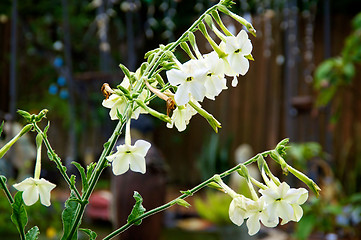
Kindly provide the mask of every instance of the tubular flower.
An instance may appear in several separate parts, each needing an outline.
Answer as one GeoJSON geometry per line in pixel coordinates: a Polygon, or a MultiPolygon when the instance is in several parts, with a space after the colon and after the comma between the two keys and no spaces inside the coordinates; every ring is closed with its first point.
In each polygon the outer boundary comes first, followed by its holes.
{"type": "Polygon", "coordinates": [[[24,179],[21,183],[16,184],[12,185],[19,191],[23,191],[22,198],[23,196],[24,203],[28,206],[32,205],[36,202],[38,201],[40,195],[40,203],[47,207],[51,205],[50,200],[50,191],[56,187],[56,185],[42,178],[40,179],[35,179],[31,177],[24,179]]]}
{"type": "Polygon", "coordinates": [[[209,68],[207,68],[197,60],[192,59],[187,62],[183,64],[179,64],[179,69],[172,69],[166,72],[167,77],[169,82],[172,86],[177,86],[178,88],[175,94],[174,98],[177,105],[184,105],[188,103],[191,96],[197,101],[203,101],[206,93],[206,89],[204,85],[209,68]]]}
{"type": "Polygon", "coordinates": [[[129,168],[135,172],[139,172],[144,174],[146,171],[146,167],[145,156],[151,146],[149,142],[142,140],[137,140],[133,146],[129,144],[124,144],[117,147],[117,152],[105,158],[112,163],[112,170],[115,175],[119,175],[125,173],[129,168]]]}

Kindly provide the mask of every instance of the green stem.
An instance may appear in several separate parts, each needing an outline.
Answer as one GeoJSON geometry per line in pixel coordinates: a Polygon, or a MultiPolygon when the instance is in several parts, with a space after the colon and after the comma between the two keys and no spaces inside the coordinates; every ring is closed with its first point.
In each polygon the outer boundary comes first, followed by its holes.
{"type": "MultiPolygon", "coordinates": [[[[96,167],[89,181],[89,186],[87,190],[83,195],[81,200],[83,204],[79,205],[76,211],[75,220],[69,233],[67,237],[68,240],[72,239],[72,237],[77,229],[81,219],[84,213],[85,208],[89,198],[95,187],[103,170],[106,166],[107,162],[106,156],[110,154],[115,145],[118,138],[128,118],[130,118],[129,114],[124,114],[122,119],[120,119],[110,139],[106,144],[102,153],[99,159],[96,167]]],[[[127,112],[131,104],[127,105],[125,112],[127,112]]]]}
{"type": "MultiPolygon", "coordinates": [[[[168,48],[167,48],[163,50],[171,51],[175,49],[187,36],[189,32],[193,32],[198,26],[205,17],[208,14],[214,11],[218,8],[219,4],[216,4],[210,8],[205,12],[191,25],[187,31],[185,31],[177,41],[172,43],[168,48]]],[[[148,79],[152,77],[153,74],[156,70],[159,65],[161,60],[163,57],[165,53],[165,51],[163,51],[161,55],[157,60],[155,63],[151,68],[147,76],[148,79]]]]}
{"type": "Polygon", "coordinates": [[[35,129],[38,133],[42,135],[43,141],[49,153],[52,157],[52,159],[56,164],[61,174],[67,183],[69,185],[70,189],[74,191],[78,199],[81,199],[81,196],[76,187],[72,184],[71,183],[70,179],[66,172],[66,169],[62,164],[61,160],[52,148],[50,144],[46,135],[37,125],[36,123],[33,123],[33,125],[35,129]]]}
{"type": "MultiPolygon", "coordinates": [[[[154,214],[165,210],[176,204],[177,200],[182,199],[184,199],[192,195],[209,184],[214,181],[214,177],[212,177],[207,180],[201,183],[190,190],[186,191],[181,195],[177,198],[163,205],[146,212],[134,219],[130,222],[128,222],[124,225],[111,233],[102,240],[108,240],[123,232],[133,225],[136,222],[150,216],[154,214]]],[[[221,178],[223,178],[238,170],[243,166],[241,165],[245,166],[257,161],[258,156],[260,155],[265,156],[269,154],[273,150],[269,150],[262,153],[258,154],[244,163],[243,164],[239,164],[232,168],[226,171],[219,175],[217,175],[221,178]]]]}
{"type": "Polygon", "coordinates": [[[11,194],[7,187],[5,181],[4,183],[4,178],[6,177],[1,177],[0,175],[0,182],[1,186],[3,189],[8,200],[10,204],[13,204],[14,203],[14,199],[13,199],[11,194]]]}

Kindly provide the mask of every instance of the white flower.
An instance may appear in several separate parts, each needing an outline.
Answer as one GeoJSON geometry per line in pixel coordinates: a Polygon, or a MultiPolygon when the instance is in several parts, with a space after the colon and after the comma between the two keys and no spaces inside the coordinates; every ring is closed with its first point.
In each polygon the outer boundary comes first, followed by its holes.
{"type": "Polygon", "coordinates": [[[217,53],[214,51],[204,56],[204,64],[210,69],[207,73],[207,75],[205,83],[206,92],[205,96],[210,99],[213,100],[220,94],[222,90],[227,89],[225,75],[225,65],[223,61],[219,58],[217,53]]]}
{"type": "Polygon", "coordinates": [[[260,227],[260,222],[258,221],[261,221],[264,226],[269,227],[273,227],[277,226],[278,222],[278,218],[275,220],[270,219],[268,210],[263,197],[262,197],[256,201],[254,201],[250,202],[247,206],[247,210],[244,218],[248,218],[247,222],[248,232],[251,236],[255,234],[259,231],[260,227]]]}
{"type": "Polygon", "coordinates": [[[50,191],[56,187],[56,185],[42,178],[40,179],[35,179],[31,177],[24,179],[21,183],[16,184],[12,185],[19,191],[23,191],[22,197],[24,201],[24,203],[28,206],[32,205],[36,202],[38,201],[40,195],[40,203],[47,207],[51,205],[50,200],[50,191]]]}
{"type": "Polygon", "coordinates": [[[268,208],[271,220],[275,220],[279,217],[283,219],[282,224],[284,224],[290,221],[298,221],[302,217],[303,211],[299,205],[304,203],[307,200],[308,194],[307,190],[303,188],[295,189],[290,189],[290,187],[287,183],[283,182],[278,186],[272,186],[264,190],[260,189],[259,191],[263,196],[268,208]]]}
{"type": "Polygon", "coordinates": [[[175,94],[175,101],[177,105],[185,105],[189,100],[191,96],[197,101],[203,101],[204,97],[206,93],[206,89],[204,85],[209,68],[207,68],[197,60],[192,59],[187,62],[183,64],[179,64],[179,69],[172,69],[166,72],[167,77],[169,82],[172,86],[177,86],[178,88],[175,94]]]}
{"type": "MultiPolygon", "coordinates": [[[[172,121],[171,123],[167,123],[167,127],[170,128],[172,128],[174,124],[175,126],[179,132],[184,131],[189,123],[189,122],[193,115],[197,114],[197,112],[194,108],[187,104],[183,106],[179,106],[173,111],[171,119],[172,121]]],[[[200,106],[198,102],[196,102],[194,103],[200,106]]]]}
{"type": "Polygon", "coordinates": [[[129,168],[135,172],[139,172],[144,174],[146,171],[146,167],[145,156],[151,146],[149,142],[142,140],[137,140],[134,145],[122,144],[124,145],[117,146],[117,152],[105,158],[112,163],[112,170],[115,175],[119,175],[125,173],[129,168]]]}
{"type": "MultiPolygon", "coordinates": [[[[116,120],[118,119],[117,112],[121,114],[123,114],[126,109],[128,101],[126,97],[118,95],[119,94],[111,94],[108,99],[103,100],[102,105],[107,108],[111,109],[109,113],[111,120],[116,120]]],[[[138,119],[139,115],[142,113],[144,114],[148,112],[143,109],[144,108],[138,107],[133,111],[132,115],[132,119],[138,119]]],[[[125,77],[120,85],[125,88],[129,90],[131,90],[131,86],[128,78],[126,77],[125,77]]],[[[148,97],[149,93],[146,89],[144,89],[138,98],[143,101],[148,97]]],[[[136,74],[137,77],[140,73],[141,72],[137,70],[135,74],[136,74]]]]}
{"type": "Polygon", "coordinates": [[[248,60],[245,56],[251,54],[252,49],[252,45],[250,39],[248,39],[248,35],[245,30],[241,30],[236,37],[232,36],[229,36],[225,37],[225,45],[224,49],[226,53],[227,55],[228,53],[227,59],[229,63],[232,70],[238,75],[238,74],[245,75],[247,72],[249,68],[249,64],[248,60]]]}
{"type": "Polygon", "coordinates": [[[232,222],[237,225],[240,226],[242,225],[246,216],[247,206],[250,200],[242,195],[238,195],[236,198],[235,196],[231,202],[229,209],[229,216],[232,222]]]}
{"type": "Polygon", "coordinates": [[[111,109],[109,113],[111,120],[115,120],[118,119],[117,112],[118,111],[119,113],[123,113],[126,107],[127,102],[125,97],[120,96],[116,94],[111,94],[108,99],[103,100],[102,104],[104,107],[109,108],[111,109]]]}

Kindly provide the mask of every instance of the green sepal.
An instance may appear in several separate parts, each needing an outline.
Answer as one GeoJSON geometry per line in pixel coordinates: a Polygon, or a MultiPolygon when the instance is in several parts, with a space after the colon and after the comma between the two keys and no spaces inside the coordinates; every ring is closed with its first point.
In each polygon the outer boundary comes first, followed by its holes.
{"type": "Polygon", "coordinates": [[[78,162],[73,161],[72,164],[77,168],[80,173],[82,182],[82,191],[85,192],[86,192],[89,186],[88,184],[86,175],[85,170],[78,162]]]}
{"type": "Polygon", "coordinates": [[[221,3],[220,4],[225,7],[227,8],[231,8],[233,4],[234,4],[236,3],[231,0],[223,0],[219,2],[221,3]]]}
{"type": "Polygon", "coordinates": [[[40,233],[40,231],[38,227],[36,226],[33,227],[27,232],[25,236],[25,240],[37,240],[40,233]]]}
{"type": "Polygon", "coordinates": [[[186,201],[183,199],[176,199],[175,202],[175,204],[188,208],[192,205],[190,204],[186,201]]]}
{"type": "Polygon", "coordinates": [[[109,148],[108,147],[110,144],[109,140],[108,142],[104,143],[103,147],[105,148],[109,148]]]}
{"type": "Polygon", "coordinates": [[[245,165],[241,164],[240,167],[241,168],[237,170],[237,172],[240,176],[244,177],[247,181],[248,182],[250,181],[248,168],[245,165]]]}
{"type": "Polygon", "coordinates": [[[192,196],[194,194],[189,190],[185,191],[180,191],[181,193],[188,196],[192,196]]]}
{"type": "Polygon", "coordinates": [[[93,231],[89,229],[80,228],[79,230],[85,233],[89,236],[89,240],[95,240],[97,238],[97,234],[93,231]]]}
{"type": "MultiPolygon", "coordinates": [[[[134,195],[133,196],[136,202],[130,214],[127,219],[128,223],[132,223],[135,219],[142,215],[146,210],[142,205],[143,200],[140,194],[136,191],[134,191],[134,195]]],[[[142,221],[141,219],[139,220],[134,222],[134,225],[140,225],[142,221]]]]}
{"type": "Polygon", "coordinates": [[[156,81],[162,86],[160,87],[164,87],[165,85],[163,78],[158,74],[156,74],[155,77],[156,81]]]}
{"type": "MultiPolygon", "coordinates": [[[[71,229],[76,218],[76,212],[78,205],[79,204],[75,194],[72,190],[69,198],[65,203],[65,208],[62,213],[63,231],[63,235],[61,239],[62,240],[68,239],[71,229]]],[[[70,239],[72,240],[76,240],[77,238],[77,230],[70,239]]],[[[80,225],[80,220],[78,224],[80,225]]]]}
{"type": "Polygon", "coordinates": [[[28,221],[28,219],[25,207],[23,200],[22,195],[23,192],[18,191],[15,195],[13,204],[11,204],[12,210],[11,220],[15,225],[21,235],[24,236],[25,234],[24,230],[26,225],[28,221]]]}
{"type": "Polygon", "coordinates": [[[207,188],[208,187],[224,192],[224,190],[220,185],[215,182],[210,182],[212,183],[207,184],[207,188]]]}

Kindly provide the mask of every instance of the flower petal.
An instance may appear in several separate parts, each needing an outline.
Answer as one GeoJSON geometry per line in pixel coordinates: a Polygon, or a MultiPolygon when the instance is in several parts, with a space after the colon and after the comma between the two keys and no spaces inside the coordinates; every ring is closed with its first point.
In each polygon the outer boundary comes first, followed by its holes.
{"type": "Polygon", "coordinates": [[[115,176],[116,175],[120,175],[128,171],[129,167],[129,161],[126,155],[130,155],[128,154],[123,154],[123,156],[121,156],[115,159],[114,160],[112,164],[112,170],[115,176]]]}
{"type": "Polygon", "coordinates": [[[42,204],[47,207],[51,205],[50,198],[50,194],[51,190],[55,188],[56,186],[56,185],[42,178],[38,182],[38,189],[40,197],[41,204],[42,204]]]}
{"type": "Polygon", "coordinates": [[[151,146],[152,145],[148,142],[144,140],[137,140],[134,145],[135,147],[134,153],[141,154],[139,155],[145,156],[150,148],[151,146]]]}
{"type": "Polygon", "coordinates": [[[138,154],[132,154],[132,158],[130,162],[129,161],[130,167],[130,169],[135,172],[139,172],[143,174],[146,172],[146,164],[144,156],[142,156],[138,154]]]}
{"type": "Polygon", "coordinates": [[[189,92],[188,85],[186,84],[182,84],[184,85],[179,86],[176,93],[175,94],[175,101],[177,104],[178,105],[185,105],[189,100],[189,92]]]}
{"type": "Polygon", "coordinates": [[[259,218],[258,214],[254,214],[250,216],[246,223],[246,224],[248,228],[248,234],[251,236],[257,233],[260,229],[260,225],[259,218]]]}

